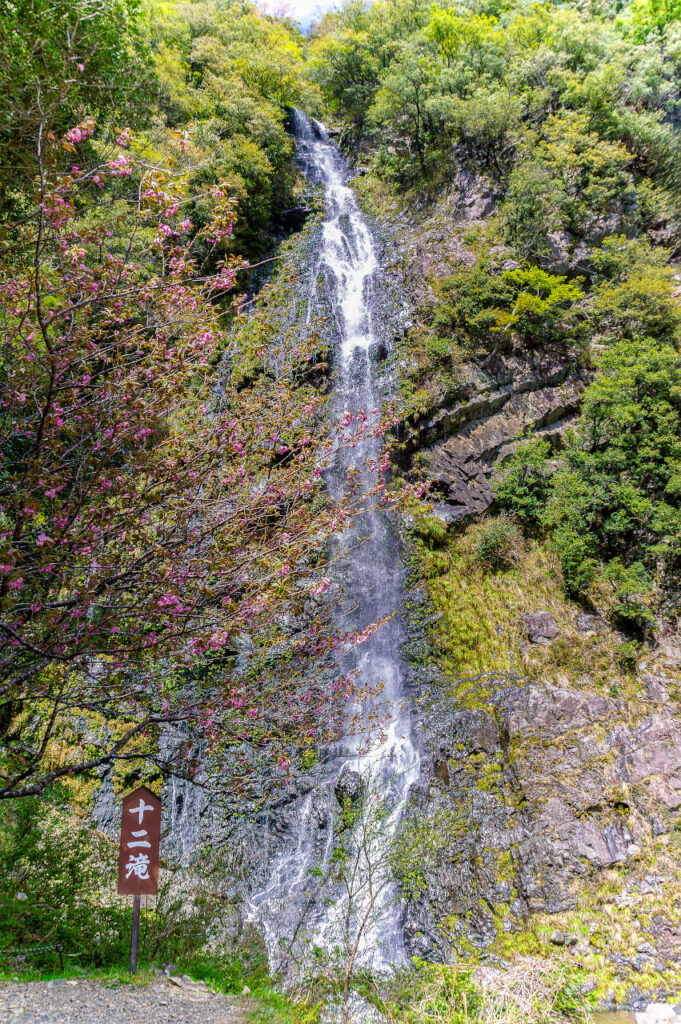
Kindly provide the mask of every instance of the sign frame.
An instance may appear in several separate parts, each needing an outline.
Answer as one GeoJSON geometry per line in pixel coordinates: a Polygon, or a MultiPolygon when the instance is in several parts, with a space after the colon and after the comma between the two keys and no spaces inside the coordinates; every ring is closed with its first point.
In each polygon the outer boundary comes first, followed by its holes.
{"type": "Polygon", "coordinates": [[[162,802],[160,798],[145,786],[141,786],[123,798],[122,807],[121,830],[118,867],[118,895],[153,895],[157,893],[158,885],[162,802]]]}

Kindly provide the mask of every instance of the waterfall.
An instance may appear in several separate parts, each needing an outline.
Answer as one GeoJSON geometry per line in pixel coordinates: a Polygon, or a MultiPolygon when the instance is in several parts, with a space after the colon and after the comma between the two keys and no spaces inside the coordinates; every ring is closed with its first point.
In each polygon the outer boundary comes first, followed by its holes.
{"type": "MultiPolygon", "coordinates": [[[[286,955],[307,944],[325,951],[353,948],[356,965],[379,971],[403,963],[406,957],[402,934],[402,907],[391,874],[389,852],[419,767],[404,690],[403,629],[398,613],[403,601],[403,570],[398,545],[387,513],[369,507],[334,542],[333,574],[344,595],[338,615],[341,628],[361,631],[375,621],[387,619],[364,644],[352,648],[341,660],[340,669],[372,694],[351,710],[358,723],[338,745],[311,793],[300,797],[287,817],[285,849],[278,848],[268,866],[267,885],[251,897],[249,916],[263,931],[273,970],[285,966],[286,955]],[[353,823],[349,856],[353,886],[338,883],[322,892],[317,881],[328,870],[337,840],[340,793],[363,794],[374,807],[362,812],[362,821],[353,823]]],[[[332,306],[336,349],[333,406],[336,416],[364,412],[375,422],[382,397],[372,353],[377,341],[372,324],[373,288],[379,267],[372,235],[347,180],[347,170],[338,149],[330,143],[323,126],[295,110],[294,126],[299,164],[309,179],[323,186],[325,211],[310,291],[308,322],[317,311],[317,281],[323,273],[326,302],[332,306]]],[[[379,440],[364,439],[355,447],[343,446],[326,481],[335,499],[344,496],[348,471],[356,473],[366,499],[379,480],[376,462],[381,448],[379,440]]]]}

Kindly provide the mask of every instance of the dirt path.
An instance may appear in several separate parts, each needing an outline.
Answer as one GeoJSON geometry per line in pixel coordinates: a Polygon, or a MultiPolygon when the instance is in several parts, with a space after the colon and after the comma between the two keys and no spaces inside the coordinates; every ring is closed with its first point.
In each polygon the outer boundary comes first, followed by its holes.
{"type": "Polygon", "coordinates": [[[246,1024],[253,1021],[254,1001],[238,997],[215,994],[203,983],[192,982],[187,976],[168,978],[158,978],[148,985],[123,985],[111,986],[95,980],[56,980],[48,982],[10,983],[0,989],[0,1024],[246,1024]]]}

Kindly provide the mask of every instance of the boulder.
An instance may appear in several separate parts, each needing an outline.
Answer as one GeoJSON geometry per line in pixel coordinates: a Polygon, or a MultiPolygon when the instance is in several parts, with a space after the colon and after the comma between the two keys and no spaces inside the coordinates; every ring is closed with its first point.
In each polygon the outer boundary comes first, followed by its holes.
{"type": "Polygon", "coordinates": [[[548,643],[557,636],[559,632],[559,628],[552,616],[547,611],[540,611],[523,616],[527,635],[531,642],[538,643],[548,643]]]}

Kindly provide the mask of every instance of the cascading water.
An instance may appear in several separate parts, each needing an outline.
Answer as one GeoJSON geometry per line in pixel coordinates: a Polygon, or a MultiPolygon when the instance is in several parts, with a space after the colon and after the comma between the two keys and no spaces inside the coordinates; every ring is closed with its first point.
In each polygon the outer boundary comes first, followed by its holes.
{"type": "MultiPolygon", "coordinates": [[[[334,574],[343,594],[338,624],[344,629],[360,632],[374,622],[386,620],[364,644],[353,647],[342,659],[342,671],[373,696],[354,707],[354,722],[313,790],[298,799],[286,823],[287,847],[270,861],[267,886],[251,898],[249,917],[263,929],[273,969],[287,967],[286,955],[303,941],[325,950],[340,949],[364,967],[381,971],[405,960],[399,898],[390,874],[389,851],[419,767],[405,699],[402,656],[403,632],[398,612],[403,598],[403,571],[397,543],[387,513],[369,506],[335,542],[334,574]],[[325,876],[335,848],[342,777],[347,777],[380,811],[354,823],[348,862],[353,884],[336,882],[332,892],[315,890],[314,879],[325,876]]],[[[334,402],[336,414],[367,415],[375,420],[382,397],[371,355],[377,339],[372,328],[373,281],[379,268],[372,237],[352,191],[346,184],[347,171],[338,149],[330,144],[323,127],[296,110],[293,121],[299,162],[307,177],[324,187],[325,212],[313,282],[323,273],[326,297],[335,318],[336,360],[334,402]]],[[[369,496],[379,480],[379,441],[367,439],[341,449],[326,482],[335,498],[343,497],[349,473],[357,475],[368,506],[375,504],[369,496]]],[[[310,288],[309,319],[315,311],[317,288],[310,288]]]]}

